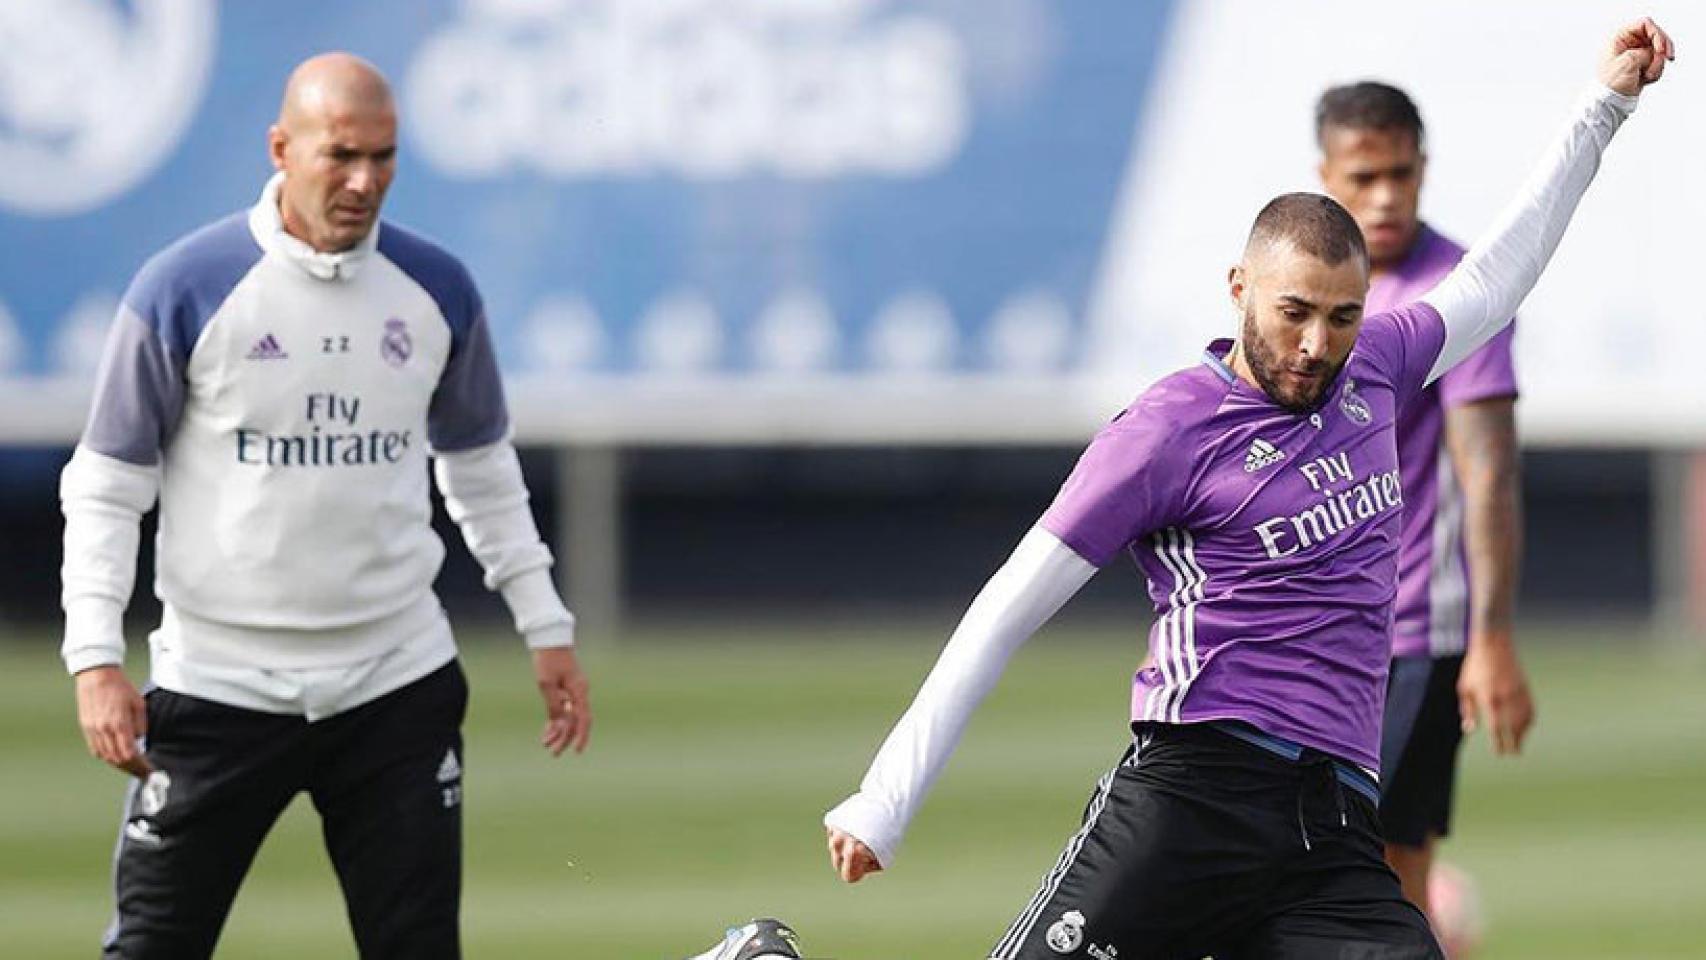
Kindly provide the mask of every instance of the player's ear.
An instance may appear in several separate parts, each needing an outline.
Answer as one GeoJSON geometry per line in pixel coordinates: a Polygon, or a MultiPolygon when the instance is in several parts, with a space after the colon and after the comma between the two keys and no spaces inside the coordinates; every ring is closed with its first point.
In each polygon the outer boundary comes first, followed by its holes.
{"type": "Polygon", "coordinates": [[[267,135],[268,141],[268,154],[274,168],[281,171],[285,170],[286,166],[285,152],[288,145],[288,134],[277,124],[269,126],[267,135]]]}
{"type": "Polygon", "coordinates": [[[1231,301],[1241,315],[1244,310],[1245,293],[1247,288],[1244,269],[1242,264],[1235,264],[1229,269],[1228,278],[1228,290],[1231,301]]]}

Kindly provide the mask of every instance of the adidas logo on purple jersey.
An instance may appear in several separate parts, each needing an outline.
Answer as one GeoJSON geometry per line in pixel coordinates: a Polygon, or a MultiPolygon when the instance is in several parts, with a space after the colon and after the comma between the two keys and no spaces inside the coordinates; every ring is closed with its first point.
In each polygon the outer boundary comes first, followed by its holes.
{"type": "Polygon", "coordinates": [[[288,359],[288,353],[284,351],[274,335],[269,333],[256,341],[246,357],[250,360],[271,360],[288,359]]]}
{"type": "Polygon", "coordinates": [[[1285,453],[1263,438],[1256,438],[1252,442],[1244,462],[1244,468],[1247,473],[1253,473],[1285,459],[1285,453]]]}

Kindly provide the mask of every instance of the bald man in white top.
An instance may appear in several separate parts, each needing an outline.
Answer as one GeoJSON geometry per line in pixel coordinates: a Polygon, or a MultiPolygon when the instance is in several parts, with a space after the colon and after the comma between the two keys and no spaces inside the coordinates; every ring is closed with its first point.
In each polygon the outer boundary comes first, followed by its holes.
{"type": "Polygon", "coordinates": [[[317,807],[362,958],[459,957],[463,713],[468,693],[447,619],[431,588],[445,551],[430,525],[429,466],[491,589],[501,592],[530,651],[547,716],[542,743],[551,754],[584,749],[592,722],[587,683],[575,657],[573,618],[559,598],[528,504],[480,296],[463,265],[438,246],[378,218],[395,166],[397,118],[386,80],[359,57],[335,53],[313,57],[293,71],[267,145],[276,171],[254,206],[188,234],[143,265],[124,298],[110,334],[86,431],[63,475],[65,662],[75,681],[80,722],[91,753],[132,775],[116,863],[117,910],[104,942],[105,957],[210,957],[239,885],[265,835],[294,795],[306,790],[317,807]],[[142,695],[125,674],[122,617],[133,587],[141,516],[159,503],[156,587],[163,619],[150,636],[150,681],[142,695]]]}

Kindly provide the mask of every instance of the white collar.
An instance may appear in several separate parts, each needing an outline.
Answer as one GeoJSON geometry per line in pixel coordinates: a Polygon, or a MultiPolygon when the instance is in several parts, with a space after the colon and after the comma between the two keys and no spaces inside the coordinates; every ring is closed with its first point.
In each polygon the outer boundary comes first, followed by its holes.
{"type": "Polygon", "coordinates": [[[321,280],[350,279],[357,273],[376,246],[379,229],[378,223],[356,246],[344,251],[331,253],[317,251],[285,230],[279,206],[279,191],[285,175],[278,171],[265,185],[258,201],[249,213],[249,224],[252,235],[262,248],[321,280]]]}

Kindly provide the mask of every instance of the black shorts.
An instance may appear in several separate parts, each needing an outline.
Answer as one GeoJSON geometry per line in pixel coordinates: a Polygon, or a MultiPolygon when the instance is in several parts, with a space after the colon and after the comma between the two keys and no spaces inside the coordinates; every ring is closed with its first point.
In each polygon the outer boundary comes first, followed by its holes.
{"type": "Polygon", "coordinates": [[[1422,657],[1396,657],[1391,664],[1382,737],[1382,785],[1381,818],[1385,839],[1395,846],[1422,847],[1432,838],[1443,838],[1449,833],[1459,750],[1462,739],[1461,720],[1456,689],[1463,657],[1422,657]]]}
{"type": "Polygon", "coordinates": [[[105,957],[193,960],[211,956],[239,885],[268,830],[296,794],[308,792],[321,818],[326,847],[341,886],[361,957],[445,960],[459,956],[458,913],[461,874],[462,722],[468,692],[462,670],[454,661],[425,677],[351,710],[320,721],[252,711],[159,689],[148,692],[146,754],[158,772],[145,784],[133,780],[126,802],[116,865],[116,913],[103,945],[105,957]]]}
{"type": "Polygon", "coordinates": [[[1362,960],[1444,960],[1423,915],[1403,897],[1397,878],[1385,864],[1374,801],[1346,783],[1350,767],[1312,750],[1295,762],[1206,724],[1142,727],[1138,745],[1097,785],[1078,830],[1030,903],[990,954],[995,960],[1080,958],[1116,960],[1315,960],[1326,957],[1362,960]]]}

